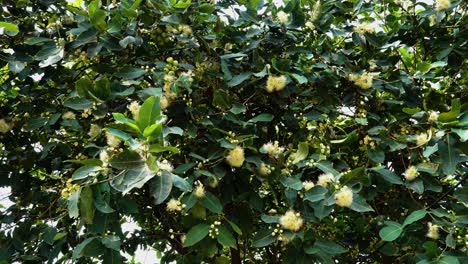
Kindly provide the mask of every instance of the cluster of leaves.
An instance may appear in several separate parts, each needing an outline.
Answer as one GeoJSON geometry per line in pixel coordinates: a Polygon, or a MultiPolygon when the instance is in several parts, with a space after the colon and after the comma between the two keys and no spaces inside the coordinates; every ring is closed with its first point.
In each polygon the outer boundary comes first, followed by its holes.
{"type": "Polygon", "coordinates": [[[0,215],[0,263],[20,262],[87,263],[101,259],[104,263],[125,263],[122,253],[133,254],[139,246],[157,249],[162,263],[311,263],[359,262],[364,263],[467,263],[468,188],[466,184],[468,143],[467,64],[467,2],[454,1],[445,6],[415,1],[340,1],[288,0],[278,6],[267,0],[242,0],[196,1],[188,0],[58,1],[0,0],[3,10],[0,16],[0,187],[10,187],[13,204],[0,215]],[[339,206],[336,196],[345,186],[352,191],[352,204],[339,206]],[[133,220],[142,229],[124,234],[121,224],[133,220]],[[283,217],[293,209],[297,228],[289,228],[283,217]],[[275,84],[278,89],[265,89],[271,82],[285,80],[286,84],[275,84]],[[320,180],[325,176],[332,180],[328,185],[320,180]]]}

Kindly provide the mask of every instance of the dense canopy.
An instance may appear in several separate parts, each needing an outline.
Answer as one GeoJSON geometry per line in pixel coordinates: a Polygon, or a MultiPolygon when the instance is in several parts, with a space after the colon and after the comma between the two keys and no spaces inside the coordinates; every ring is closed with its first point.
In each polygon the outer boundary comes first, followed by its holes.
{"type": "Polygon", "coordinates": [[[346,0],[203,0],[129,0],[117,1],[55,0],[0,0],[0,185],[11,192],[1,199],[10,199],[14,205],[0,209],[0,263],[124,263],[139,247],[155,249],[162,263],[467,263],[468,239],[468,155],[468,25],[468,1],[346,0]],[[122,224],[133,220],[141,229],[123,233],[122,224]]]}

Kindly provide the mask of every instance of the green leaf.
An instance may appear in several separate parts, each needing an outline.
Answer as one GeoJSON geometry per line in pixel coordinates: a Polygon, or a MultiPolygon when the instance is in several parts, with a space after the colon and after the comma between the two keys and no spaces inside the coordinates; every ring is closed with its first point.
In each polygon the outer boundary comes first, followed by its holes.
{"type": "Polygon", "coordinates": [[[82,78],[75,82],[75,87],[77,92],[80,97],[89,97],[89,95],[88,91],[92,86],[92,82],[87,78],[82,78]]]}
{"type": "Polygon", "coordinates": [[[279,223],[279,221],[280,217],[278,216],[272,216],[263,214],[262,213],[261,218],[263,222],[271,224],[272,223],[279,223]]]}
{"type": "Polygon", "coordinates": [[[435,263],[440,264],[460,264],[460,263],[457,257],[453,256],[450,256],[446,255],[444,256],[443,256],[435,263]]]}
{"type": "Polygon", "coordinates": [[[380,237],[385,241],[393,241],[399,237],[400,236],[403,229],[403,228],[399,223],[391,221],[385,221],[386,227],[382,228],[379,232],[380,237]]]}
{"type": "Polygon", "coordinates": [[[87,246],[92,244],[91,243],[95,240],[96,240],[96,237],[92,237],[88,238],[83,241],[74,248],[72,255],[72,259],[75,260],[78,258],[79,258],[84,255],[85,254],[83,254],[87,246]]]}
{"type": "Polygon", "coordinates": [[[236,244],[236,240],[229,230],[225,227],[224,226],[220,226],[218,227],[219,233],[217,236],[217,239],[220,244],[226,247],[237,248],[236,244]]]}
{"type": "Polygon", "coordinates": [[[14,23],[4,22],[0,21],[0,28],[1,28],[8,34],[6,35],[15,36],[18,32],[19,34],[19,29],[17,25],[13,24],[14,23]]]}
{"type": "Polygon", "coordinates": [[[308,82],[307,78],[305,76],[294,73],[292,74],[291,74],[293,78],[297,80],[299,84],[304,84],[308,82]]]}
{"type": "Polygon", "coordinates": [[[419,64],[418,62],[416,69],[417,67],[417,70],[424,74],[428,72],[431,68],[432,64],[429,62],[420,62],[419,64]]]}
{"type": "Polygon", "coordinates": [[[128,79],[135,79],[139,77],[140,77],[146,73],[146,71],[140,68],[126,67],[125,67],[121,69],[116,73],[115,72],[115,76],[128,79]]]}
{"type": "Polygon", "coordinates": [[[81,191],[79,201],[79,206],[81,218],[84,222],[84,223],[89,224],[89,225],[93,223],[94,215],[95,211],[94,204],[93,192],[91,188],[92,187],[86,186],[81,189],[81,191]]]}
{"type": "Polygon", "coordinates": [[[423,209],[421,210],[414,211],[409,215],[408,215],[404,221],[403,226],[404,227],[417,221],[423,218],[424,218],[427,213],[427,211],[423,209]]]}
{"type": "Polygon", "coordinates": [[[99,9],[101,5],[101,1],[99,0],[93,0],[88,6],[88,12],[90,21],[93,26],[100,31],[104,31],[107,30],[106,15],[105,11],[99,9]]]}
{"type": "Polygon", "coordinates": [[[230,225],[233,230],[239,235],[242,235],[242,231],[239,227],[238,225],[233,222],[228,220],[229,219],[225,219],[230,225]]]}
{"type": "Polygon", "coordinates": [[[98,166],[83,166],[78,169],[73,173],[72,178],[74,180],[78,180],[87,178],[88,176],[94,172],[100,171],[102,167],[98,166]]]}
{"type": "Polygon", "coordinates": [[[68,197],[68,209],[69,217],[72,218],[78,218],[79,214],[79,208],[78,206],[81,189],[80,189],[75,192],[68,197]]]}
{"type": "Polygon", "coordinates": [[[340,173],[334,169],[332,164],[328,161],[320,161],[315,164],[315,166],[321,170],[326,173],[329,173],[337,177],[340,173]]]}
{"type": "Polygon", "coordinates": [[[155,205],[160,204],[166,200],[170,193],[172,189],[173,183],[172,179],[172,175],[170,172],[164,171],[160,171],[161,175],[159,175],[154,178],[151,183],[151,187],[150,192],[152,196],[153,196],[155,200],[155,205]]]}
{"type": "Polygon", "coordinates": [[[270,122],[273,120],[274,116],[271,114],[265,113],[261,113],[263,114],[258,115],[255,117],[247,121],[247,122],[251,123],[264,122],[270,122]]]}
{"type": "Polygon", "coordinates": [[[140,167],[144,165],[144,161],[138,153],[133,151],[128,150],[124,150],[124,151],[115,155],[109,160],[109,164],[114,168],[119,169],[130,169],[140,167]]]}
{"type": "Polygon", "coordinates": [[[325,199],[326,195],[326,194],[328,191],[329,190],[321,186],[314,186],[313,188],[305,192],[304,199],[305,200],[312,202],[316,202],[325,199]]]}
{"type": "Polygon", "coordinates": [[[403,184],[403,183],[402,179],[393,172],[382,167],[375,167],[377,168],[372,168],[371,170],[376,172],[382,176],[384,180],[390,183],[399,185],[403,184]]]}
{"type": "Polygon", "coordinates": [[[206,208],[212,212],[217,214],[221,214],[223,209],[223,207],[220,201],[216,196],[209,192],[206,192],[205,196],[203,197],[201,201],[202,203],[205,207],[206,208]]]}
{"type": "Polygon", "coordinates": [[[155,176],[155,173],[150,170],[146,165],[138,167],[124,170],[120,173],[110,182],[112,187],[118,191],[122,192],[124,194],[128,193],[131,190],[135,188],[141,188],[144,184],[155,176]]]}
{"type": "Polygon", "coordinates": [[[94,104],[93,101],[83,98],[75,97],[71,97],[73,98],[68,98],[68,99],[64,101],[63,105],[74,110],[83,110],[91,108],[93,105],[94,104]]]}
{"type": "Polygon", "coordinates": [[[298,191],[302,189],[303,188],[302,183],[297,177],[281,177],[280,181],[284,186],[298,191]]]}
{"type": "Polygon", "coordinates": [[[185,247],[189,247],[194,245],[200,241],[209,234],[210,226],[206,224],[198,224],[190,229],[187,233],[186,235],[186,239],[184,240],[183,245],[185,247]]]}
{"type": "Polygon", "coordinates": [[[16,73],[20,73],[25,67],[25,66],[22,62],[18,61],[11,61],[8,63],[8,67],[11,72],[16,73]]]}
{"type": "Polygon", "coordinates": [[[189,182],[188,182],[184,179],[178,176],[179,175],[172,174],[173,185],[179,189],[184,192],[189,191],[192,189],[192,188],[189,182]]]}
{"type": "Polygon", "coordinates": [[[147,127],[155,123],[158,118],[159,118],[161,114],[160,111],[160,107],[159,98],[157,98],[153,96],[152,96],[148,98],[147,98],[141,107],[139,113],[137,123],[140,128],[141,131],[144,131],[146,127],[147,127]]]}
{"type": "Polygon", "coordinates": [[[385,154],[383,150],[379,147],[377,147],[374,149],[373,149],[369,146],[367,146],[367,153],[370,159],[374,162],[378,163],[382,163],[385,159],[385,154]]]}
{"type": "Polygon", "coordinates": [[[371,184],[369,177],[365,172],[365,168],[363,167],[359,167],[354,169],[348,173],[344,174],[340,179],[340,182],[344,185],[349,185],[351,186],[359,183],[365,186],[367,186],[371,184]]]}
{"type": "Polygon", "coordinates": [[[466,128],[452,128],[452,132],[456,133],[460,138],[460,141],[463,142],[467,141],[468,139],[468,129],[466,128]]]}
{"type": "Polygon", "coordinates": [[[252,73],[250,72],[245,72],[233,77],[227,84],[229,87],[233,87],[238,85],[240,84],[251,77],[252,73]]]}
{"type": "Polygon", "coordinates": [[[292,157],[293,155],[294,159],[292,163],[295,164],[307,158],[309,152],[309,148],[307,142],[302,142],[298,144],[298,148],[297,152],[291,155],[292,157]]]}
{"type": "Polygon", "coordinates": [[[459,200],[459,201],[463,203],[468,204],[468,186],[462,186],[464,187],[457,188],[454,193],[454,197],[459,200]]]}
{"type": "Polygon", "coordinates": [[[121,242],[120,237],[113,235],[108,235],[101,239],[101,243],[106,247],[110,249],[112,249],[116,251],[120,251],[121,242]]]}
{"type": "Polygon", "coordinates": [[[349,206],[350,209],[355,211],[358,212],[365,212],[374,211],[372,207],[371,206],[367,204],[366,200],[357,194],[354,194],[353,196],[353,200],[351,206],[349,206]]]}
{"type": "Polygon", "coordinates": [[[260,247],[264,247],[269,245],[275,241],[276,241],[277,237],[276,236],[272,236],[272,232],[274,231],[267,229],[263,229],[265,230],[261,230],[255,235],[253,245],[258,248],[260,247]]]}
{"type": "Polygon", "coordinates": [[[116,121],[126,125],[131,131],[139,132],[140,130],[135,121],[124,116],[123,114],[119,113],[112,113],[113,116],[116,121]]]}
{"type": "Polygon", "coordinates": [[[159,138],[163,136],[163,132],[162,123],[159,123],[158,121],[158,123],[150,125],[144,129],[143,134],[143,136],[148,138],[150,137],[159,138]]]}
{"type": "Polygon", "coordinates": [[[453,99],[451,103],[451,109],[449,112],[441,113],[438,118],[438,121],[445,123],[447,123],[456,120],[458,115],[460,114],[461,106],[460,99],[458,98],[454,99],[453,99]]]}
{"type": "Polygon", "coordinates": [[[168,151],[174,153],[180,153],[180,151],[177,147],[169,146],[162,146],[159,144],[154,144],[150,146],[148,151],[152,153],[159,153],[168,151]]]}
{"type": "Polygon", "coordinates": [[[93,86],[89,87],[89,92],[93,94],[96,97],[102,100],[107,100],[109,97],[111,93],[110,83],[109,79],[105,78],[103,78],[95,82],[97,83],[93,86]]]}
{"type": "Polygon", "coordinates": [[[345,248],[338,244],[331,241],[319,240],[318,240],[314,243],[314,247],[318,248],[328,254],[332,255],[336,255],[341,254],[347,252],[347,251],[345,248]]]}
{"type": "Polygon", "coordinates": [[[443,172],[447,175],[449,175],[455,173],[457,165],[460,161],[460,158],[459,153],[455,147],[455,141],[454,137],[449,134],[446,138],[446,143],[442,141],[438,141],[438,153],[440,154],[441,166],[443,172]]]}

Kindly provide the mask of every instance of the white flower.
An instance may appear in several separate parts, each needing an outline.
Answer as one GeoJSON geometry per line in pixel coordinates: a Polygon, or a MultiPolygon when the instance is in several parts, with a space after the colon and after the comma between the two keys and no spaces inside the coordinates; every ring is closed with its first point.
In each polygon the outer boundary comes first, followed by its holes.
{"type": "Polygon", "coordinates": [[[8,133],[6,132],[10,131],[11,127],[10,126],[4,119],[0,119],[0,133],[8,133]]]}
{"type": "Polygon", "coordinates": [[[277,14],[277,18],[282,24],[283,22],[283,24],[288,22],[289,18],[289,14],[288,14],[283,11],[279,11],[277,14]]]}
{"type": "Polygon", "coordinates": [[[201,198],[205,196],[205,190],[203,184],[202,185],[199,181],[197,185],[195,188],[194,192],[193,192],[196,197],[201,198]]]}
{"type": "Polygon", "coordinates": [[[169,200],[166,207],[166,210],[171,212],[176,211],[180,211],[182,210],[182,206],[181,202],[173,198],[169,200]]]}
{"type": "Polygon", "coordinates": [[[161,96],[160,101],[160,108],[164,110],[165,109],[170,105],[170,104],[166,96],[162,95],[164,96],[161,96]]]}
{"type": "Polygon", "coordinates": [[[439,114],[437,112],[433,111],[431,111],[429,115],[428,120],[429,122],[433,123],[437,122],[438,118],[439,118],[439,114]]]}
{"type": "Polygon", "coordinates": [[[269,153],[267,154],[276,158],[284,152],[284,147],[279,147],[279,143],[280,142],[276,141],[273,143],[270,142],[263,145],[262,148],[264,152],[269,153]]]}
{"type": "Polygon", "coordinates": [[[358,74],[350,74],[348,75],[348,79],[353,82],[356,86],[358,86],[363,89],[366,90],[372,87],[373,81],[373,77],[370,73],[366,72],[364,72],[364,73],[360,75],[358,74]]]}
{"type": "Polygon", "coordinates": [[[328,173],[327,173],[319,176],[317,184],[323,187],[327,187],[329,183],[333,182],[334,180],[334,176],[332,174],[328,173]]]}
{"type": "Polygon", "coordinates": [[[311,30],[314,30],[315,29],[315,25],[311,22],[309,21],[305,23],[305,27],[311,30]]]}
{"type": "Polygon", "coordinates": [[[66,112],[62,115],[62,119],[74,119],[76,118],[74,113],[70,111],[67,112],[66,112]]]}
{"type": "Polygon", "coordinates": [[[158,166],[160,170],[164,170],[170,172],[172,172],[174,168],[173,167],[167,160],[163,160],[162,162],[158,161],[157,162],[157,166],[158,166]]]}
{"type": "Polygon", "coordinates": [[[374,33],[375,31],[375,26],[369,23],[361,23],[363,24],[359,24],[354,27],[354,31],[359,34],[370,33],[374,33]]]}
{"type": "Polygon", "coordinates": [[[304,181],[302,184],[304,189],[306,190],[304,191],[307,191],[314,187],[316,185],[311,181],[304,181]]]}
{"type": "Polygon", "coordinates": [[[107,142],[107,144],[111,147],[118,148],[121,142],[121,140],[120,139],[109,132],[106,132],[107,142]]]}
{"type": "Polygon", "coordinates": [[[416,144],[419,146],[426,144],[429,140],[428,134],[427,134],[423,132],[424,133],[419,134],[416,138],[416,144]]]}
{"type": "Polygon", "coordinates": [[[416,167],[415,166],[411,166],[407,168],[403,175],[407,180],[411,181],[418,177],[419,175],[419,173],[416,167]]]}
{"type": "Polygon", "coordinates": [[[292,210],[288,210],[284,215],[280,217],[280,223],[283,228],[292,231],[297,231],[301,228],[303,224],[303,220],[298,213],[296,213],[292,210]]]}
{"type": "Polygon", "coordinates": [[[133,118],[133,119],[137,120],[138,119],[138,115],[141,107],[139,103],[135,101],[132,101],[127,107],[132,114],[133,118]]]}
{"type": "Polygon", "coordinates": [[[345,186],[339,190],[335,195],[334,197],[337,205],[343,207],[348,207],[352,204],[353,198],[353,193],[351,189],[349,187],[345,186]]]}
{"type": "Polygon", "coordinates": [[[227,163],[231,166],[234,167],[241,167],[245,159],[244,154],[244,149],[238,146],[237,147],[231,150],[226,158],[227,163]]]}
{"type": "Polygon", "coordinates": [[[450,0],[436,0],[435,3],[436,1],[435,10],[439,12],[444,10],[450,7],[451,3],[450,0]]]}
{"type": "Polygon", "coordinates": [[[101,151],[99,155],[99,159],[100,159],[102,163],[102,167],[107,167],[109,162],[110,157],[109,156],[108,152],[104,150],[102,151],[101,151]]]}
{"type": "Polygon", "coordinates": [[[279,76],[275,76],[269,75],[267,82],[266,88],[267,92],[271,93],[275,91],[280,91],[284,89],[286,85],[286,80],[287,82],[286,76],[283,75],[279,76]]]}
{"type": "Polygon", "coordinates": [[[269,175],[271,172],[271,171],[270,167],[266,164],[262,162],[260,166],[259,171],[260,175],[265,176],[269,175]]]}
{"type": "Polygon", "coordinates": [[[88,134],[91,137],[89,138],[94,138],[100,135],[101,131],[101,127],[100,126],[95,124],[91,124],[88,134]]]}
{"type": "Polygon", "coordinates": [[[430,222],[428,222],[428,231],[426,236],[432,239],[438,239],[439,237],[439,227],[438,225],[434,225],[430,222]]]}

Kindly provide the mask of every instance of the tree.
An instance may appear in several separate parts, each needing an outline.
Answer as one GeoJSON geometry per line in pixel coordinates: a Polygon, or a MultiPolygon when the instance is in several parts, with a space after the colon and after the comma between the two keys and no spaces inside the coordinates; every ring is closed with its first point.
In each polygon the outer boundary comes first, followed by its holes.
{"type": "Polygon", "coordinates": [[[0,187],[10,187],[13,205],[0,214],[0,262],[47,263],[124,263],[121,253],[133,254],[138,246],[156,248],[163,263],[337,263],[466,263],[468,214],[466,185],[468,144],[467,63],[467,2],[439,0],[435,3],[403,1],[340,1],[288,0],[283,6],[260,0],[193,1],[189,0],[57,1],[3,1],[0,17],[1,76],[0,129],[1,144],[0,187]],[[132,218],[142,229],[129,235],[122,232],[121,224],[132,218]]]}

